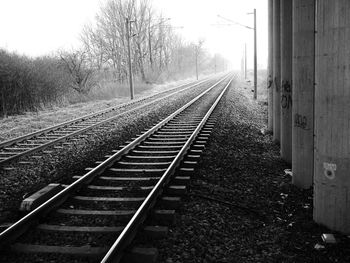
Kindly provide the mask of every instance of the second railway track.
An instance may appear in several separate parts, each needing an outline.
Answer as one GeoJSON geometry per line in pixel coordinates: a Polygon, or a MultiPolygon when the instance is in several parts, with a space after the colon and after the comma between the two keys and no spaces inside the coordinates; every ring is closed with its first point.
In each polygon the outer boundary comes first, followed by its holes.
{"type": "Polygon", "coordinates": [[[156,224],[142,227],[147,232],[157,231],[166,228],[163,221],[173,215],[173,209],[179,202],[179,194],[183,192],[196,163],[213,126],[210,116],[233,79],[224,77],[184,106],[135,139],[120,150],[115,150],[112,155],[82,176],[76,177],[72,184],[65,186],[63,190],[8,228],[0,234],[0,245],[3,252],[0,256],[4,262],[86,262],[86,257],[97,262],[116,262],[120,259],[147,217],[153,217],[156,224]],[[25,254],[32,253],[30,257],[25,254]]]}
{"type": "MultiPolygon", "coordinates": [[[[28,134],[2,142],[0,142],[0,169],[5,165],[17,160],[22,157],[27,156],[36,152],[41,151],[49,147],[61,144],[75,136],[79,135],[82,136],[93,128],[107,126],[118,118],[131,112],[137,110],[184,91],[198,86],[204,83],[211,81],[210,79],[205,79],[201,81],[193,83],[188,83],[161,93],[157,94],[113,107],[91,114],[87,115],[53,126],[28,134]]],[[[21,162],[25,164],[29,162],[21,162]]]]}

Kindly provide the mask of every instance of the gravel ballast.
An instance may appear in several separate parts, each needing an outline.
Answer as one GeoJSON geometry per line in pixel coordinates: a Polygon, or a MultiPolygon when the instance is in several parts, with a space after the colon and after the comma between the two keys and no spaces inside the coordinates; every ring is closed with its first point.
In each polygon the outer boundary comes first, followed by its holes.
{"type": "MultiPolygon", "coordinates": [[[[252,94],[246,84],[238,80],[233,83],[216,110],[217,122],[189,187],[187,195],[183,199],[182,206],[176,212],[176,223],[169,228],[168,238],[159,240],[153,240],[151,245],[159,249],[159,262],[173,263],[192,262],[243,262],[291,262],[350,262],[350,239],[316,224],[312,220],[312,190],[301,190],[291,185],[291,177],[283,171],[291,167],[280,159],[279,147],[273,144],[271,135],[262,133],[266,118],[266,105],[251,100],[252,94]],[[324,233],[335,233],[338,244],[324,244],[320,236],[324,233]]],[[[0,223],[15,219],[18,215],[16,211],[22,196],[51,182],[71,182],[72,175],[83,175],[85,167],[94,167],[95,161],[104,159],[104,155],[109,154],[144,129],[148,128],[197,94],[194,90],[183,94],[175,99],[161,103],[126,116],[117,121],[115,126],[106,131],[96,129],[91,135],[63,149],[55,149],[53,153],[47,154],[32,165],[18,167],[1,175],[0,180],[0,223]]]]}
{"type": "Polygon", "coordinates": [[[188,193],[184,198],[182,207],[177,211],[177,223],[170,228],[168,238],[152,243],[160,252],[159,262],[173,263],[188,262],[307,262],[350,262],[350,238],[337,234],[324,227],[318,225],[312,221],[312,190],[301,190],[291,184],[291,177],[283,172],[290,167],[280,159],[279,147],[273,144],[271,135],[262,133],[266,118],[266,104],[251,101],[252,94],[241,81],[236,81],[218,106],[217,111],[217,122],[203,154],[197,171],[191,180],[188,193]],[[337,240],[337,244],[324,244],[321,238],[322,233],[335,233],[337,240]]]}
{"type": "Polygon", "coordinates": [[[107,129],[103,129],[98,127],[89,132],[87,137],[79,140],[70,145],[66,145],[61,149],[48,148],[53,153],[48,153],[37,159],[29,158],[22,158],[21,161],[32,161],[33,165],[13,165],[13,170],[7,171],[0,171],[0,223],[12,222],[21,216],[17,211],[21,201],[24,197],[50,183],[71,183],[73,175],[82,175],[86,173],[85,168],[96,166],[95,161],[104,160],[106,155],[111,154],[111,151],[117,149],[127,141],[139,134],[144,130],[149,128],[199,94],[207,85],[201,85],[199,86],[167,99],[161,101],[125,115],[114,122],[114,126],[107,129]]]}

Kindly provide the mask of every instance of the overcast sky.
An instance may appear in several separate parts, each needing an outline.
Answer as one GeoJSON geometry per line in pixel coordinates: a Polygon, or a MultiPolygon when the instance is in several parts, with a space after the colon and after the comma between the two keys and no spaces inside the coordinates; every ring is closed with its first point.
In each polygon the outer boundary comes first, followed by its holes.
{"type": "MultiPolygon", "coordinates": [[[[189,41],[196,41],[200,38],[205,39],[205,48],[212,53],[220,53],[229,59],[235,67],[239,67],[244,48],[244,43],[248,42],[248,66],[252,66],[253,30],[231,25],[218,26],[214,24],[225,24],[230,23],[217,17],[219,15],[249,26],[253,26],[253,16],[246,14],[257,8],[258,50],[258,64],[266,68],[267,54],[267,0],[153,0],[152,3],[155,8],[163,13],[165,17],[171,18],[170,22],[175,26],[184,26],[176,31],[189,41]]],[[[67,49],[79,46],[79,35],[84,24],[92,22],[101,5],[107,0],[0,0],[0,47],[12,51],[31,56],[38,56],[52,53],[58,49],[67,49]]]]}

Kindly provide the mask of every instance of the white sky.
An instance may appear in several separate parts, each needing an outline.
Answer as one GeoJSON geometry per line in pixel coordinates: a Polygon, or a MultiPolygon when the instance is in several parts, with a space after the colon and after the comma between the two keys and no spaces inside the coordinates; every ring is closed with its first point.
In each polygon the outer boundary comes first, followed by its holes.
{"type": "MultiPolygon", "coordinates": [[[[185,27],[176,31],[189,41],[196,41],[200,38],[205,38],[205,48],[212,53],[220,53],[230,60],[235,68],[239,68],[245,42],[248,42],[248,67],[252,66],[253,31],[237,26],[213,26],[213,24],[224,23],[229,23],[217,17],[218,13],[222,16],[249,26],[253,26],[253,16],[246,13],[252,12],[253,8],[257,8],[258,52],[258,64],[266,68],[267,54],[267,0],[153,0],[153,6],[165,16],[171,18],[171,25],[185,27]]],[[[0,0],[0,47],[23,54],[34,56],[49,54],[59,49],[76,47],[79,43],[79,35],[84,24],[92,21],[100,6],[105,0],[0,0]]]]}

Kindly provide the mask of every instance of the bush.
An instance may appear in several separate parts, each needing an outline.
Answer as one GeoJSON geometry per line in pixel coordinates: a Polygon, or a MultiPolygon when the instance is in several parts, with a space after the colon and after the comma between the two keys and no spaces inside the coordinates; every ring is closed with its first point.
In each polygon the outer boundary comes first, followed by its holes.
{"type": "Polygon", "coordinates": [[[0,116],[6,116],[12,114],[18,114],[29,110],[34,111],[39,109],[46,105],[50,105],[60,100],[66,91],[67,83],[67,74],[63,69],[59,59],[48,57],[43,57],[35,59],[31,59],[25,56],[20,56],[16,54],[0,50],[0,116]]]}

